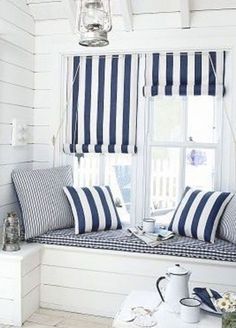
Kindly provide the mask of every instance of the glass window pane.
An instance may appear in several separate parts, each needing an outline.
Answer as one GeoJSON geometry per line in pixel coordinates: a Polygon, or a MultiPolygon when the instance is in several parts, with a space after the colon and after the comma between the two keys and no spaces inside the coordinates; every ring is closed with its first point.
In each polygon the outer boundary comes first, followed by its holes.
{"type": "Polygon", "coordinates": [[[214,190],[215,164],[215,151],[211,149],[187,149],[186,158],[186,179],[185,181],[188,186],[200,189],[209,190],[214,190]]]}
{"type": "Polygon", "coordinates": [[[187,135],[189,141],[200,142],[216,142],[216,134],[215,115],[216,117],[214,102],[214,97],[204,96],[199,97],[190,96],[188,99],[188,137],[187,135]]]}
{"type": "Polygon", "coordinates": [[[152,215],[157,214],[158,210],[170,210],[175,208],[177,204],[178,198],[179,183],[180,161],[180,156],[181,152],[180,149],[174,148],[156,148],[158,147],[152,149],[151,166],[151,194],[150,199],[151,213],[152,215]]]}
{"type": "Polygon", "coordinates": [[[86,154],[81,156],[79,159],[78,168],[78,175],[77,179],[79,187],[87,187],[97,185],[99,185],[99,165],[100,155],[98,154],[86,154]]]}
{"type": "Polygon", "coordinates": [[[115,202],[116,206],[122,222],[126,223],[130,222],[131,200],[132,171],[131,173],[132,155],[122,154],[109,154],[105,156],[105,184],[110,186],[115,202]]]}
{"type": "Polygon", "coordinates": [[[156,97],[153,101],[154,101],[153,107],[152,130],[152,140],[162,142],[172,141],[176,142],[179,141],[183,141],[184,135],[184,114],[183,99],[180,97],[176,98],[174,97],[170,97],[160,98],[156,97]]]}

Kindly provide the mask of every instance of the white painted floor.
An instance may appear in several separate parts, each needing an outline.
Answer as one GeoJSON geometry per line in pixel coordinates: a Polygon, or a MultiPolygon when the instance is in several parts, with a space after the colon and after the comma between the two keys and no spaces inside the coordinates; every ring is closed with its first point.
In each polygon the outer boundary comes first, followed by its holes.
{"type": "MultiPolygon", "coordinates": [[[[109,318],[99,317],[79,314],[67,312],[50,310],[46,309],[40,309],[33,314],[23,326],[29,328],[48,328],[52,327],[65,328],[111,328],[113,319],[109,318]]],[[[0,328],[13,328],[13,326],[0,325],[0,328]]]]}

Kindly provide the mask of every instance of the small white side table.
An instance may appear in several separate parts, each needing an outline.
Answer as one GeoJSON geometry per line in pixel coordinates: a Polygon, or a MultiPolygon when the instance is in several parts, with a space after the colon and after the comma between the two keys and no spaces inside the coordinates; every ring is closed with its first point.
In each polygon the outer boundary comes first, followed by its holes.
{"type": "Polygon", "coordinates": [[[21,326],[25,320],[27,320],[30,315],[38,309],[40,298],[40,266],[41,246],[36,244],[27,244],[22,243],[20,251],[14,252],[5,252],[0,249],[0,325],[3,324],[21,326]]]}
{"type": "Polygon", "coordinates": [[[180,318],[180,316],[176,314],[168,312],[164,303],[161,303],[158,293],[154,292],[142,291],[133,291],[126,299],[122,305],[120,310],[117,314],[113,322],[113,328],[140,328],[132,322],[128,323],[121,320],[122,311],[126,309],[138,306],[143,306],[151,309],[158,308],[153,317],[157,320],[157,325],[152,328],[217,328],[221,328],[221,318],[218,316],[208,314],[201,310],[201,319],[199,323],[193,324],[184,323],[180,318]]]}

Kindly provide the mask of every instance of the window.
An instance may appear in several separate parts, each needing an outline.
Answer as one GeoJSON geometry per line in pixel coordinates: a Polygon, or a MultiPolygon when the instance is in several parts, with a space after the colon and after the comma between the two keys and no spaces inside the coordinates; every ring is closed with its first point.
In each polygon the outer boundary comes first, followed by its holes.
{"type": "Polygon", "coordinates": [[[116,207],[121,219],[122,223],[130,223],[131,205],[132,183],[132,156],[124,154],[85,154],[80,156],[76,162],[77,168],[76,167],[78,185],[81,187],[87,186],[102,185],[109,185],[112,191],[116,207]]]}
{"type": "Polygon", "coordinates": [[[175,208],[186,185],[201,189],[212,190],[219,187],[220,179],[220,161],[219,163],[221,125],[220,122],[221,111],[214,97],[203,96],[199,97],[190,96],[188,97],[168,97],[162,98],[156,97],[150,100],[149,125],[149,132],[147,140],[149,169],[150,173],[146,181],[149,191],[148,195],[149,199],[147,203],[149,206],[148,213],[154,216],[158,214],[165,213],[175,208]]]}

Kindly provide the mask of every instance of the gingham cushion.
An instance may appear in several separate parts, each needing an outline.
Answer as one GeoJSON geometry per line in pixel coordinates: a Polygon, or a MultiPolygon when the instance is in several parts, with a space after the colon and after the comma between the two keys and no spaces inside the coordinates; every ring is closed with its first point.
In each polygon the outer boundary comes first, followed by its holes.
{"type": "Polygon", "coordinates": [[[73,216],[67,199],[63,191],[63,187],[66,185],[72,185],[73,181],[72,169],[69,165],[65,167],[61,167],[48,169],[24,170],[15,170],[12,174],[12,178],[20,205],[21,209],[25,233],[25,239],[31,238],[52,230],[63,228],[72,227],[73,225],[73,216]]]}
{"type": "Polygon", "coordinates": [[[193,189],[188,186],[185,190],[183,197],[178,206],[175,212],[172,220],[168,229],[182,236],[190,237],[209,242],[214,243],[217,229],[220,219],[227,205],[233,196],[233,194],[226,192],[216,192],[207,191],[209,192],[193,189]]]}
{"type": "Polygon", "coordinates": [[[235,194],[227,206],[225,210],[219,225],[219,238],[221,238],[236,244],[236,196],[235,194]]]}
{"type": "Polygon", "coordinates": [[[118,213],[116,209],[111,191],[108,186],[97,186],[93,187],[75,188],[70,186],[68,187],[64,187],[64,191],[68,199],[71,206],[74,218],[75,224],[75,234],[82,234],[86,232],[115,229],[121,229],[121,222],[118,213]]]}
{"type": "Polygon", "coordinates": [[[75,235],[74,228],[69,229],[65,229],[49,232],[43,235],[30,240],[32,242],[36,242],[44,244],[58,245],[80,247],[95,249],[100,249],[117,251],[163,255],[176,256],[191,258],[196,258],[212,260],[236,262],[236,245],[223,240],[217,239],[214,244],[186,237],[176,236],[172,239],[161,242],[157,247],[152,247],[148,246],[142,241],[136,237],[129,234],[124,230],[115,230],[87,233],[80,235],[75,235]]]}

